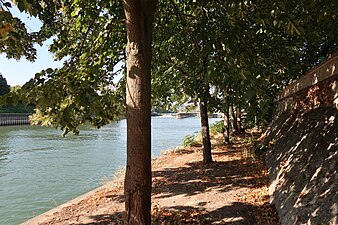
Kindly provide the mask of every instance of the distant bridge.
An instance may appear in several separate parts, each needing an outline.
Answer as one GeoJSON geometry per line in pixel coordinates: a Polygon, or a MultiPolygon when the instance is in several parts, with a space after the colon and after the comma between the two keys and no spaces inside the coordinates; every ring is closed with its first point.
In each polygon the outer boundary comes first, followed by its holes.
{"type": "Polygon", "coordinates": [[[32,114],[28,113],[0,113],[0,126],[8,126],[25,125],[30,125],[30,123],[29,116],[32,114]]]}
{"type": "MultiPolygon", "coordinates": [[[[171,115],[175,117],[175,118],[180,119],[191,117],[197,117],[199,116],[199,112],[190,112],[184,113],[186,112],[181,112],[179,113],[175,113],[171,115]]],[[[211,118],[223,118],[223,113],[212,113],[208,114],[208,117],[211,118]]]]}

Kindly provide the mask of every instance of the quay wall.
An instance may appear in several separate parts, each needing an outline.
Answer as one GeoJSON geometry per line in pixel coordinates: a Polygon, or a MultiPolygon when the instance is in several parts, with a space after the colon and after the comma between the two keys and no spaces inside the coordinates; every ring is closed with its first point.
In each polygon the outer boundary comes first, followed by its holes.
{"type": "Polygon", "coordinates": [[[29,118],[30,114],[28,113],[0,113],[0,126],[13,126],[26,125],[30,125],[30,121],[29,118]]]}

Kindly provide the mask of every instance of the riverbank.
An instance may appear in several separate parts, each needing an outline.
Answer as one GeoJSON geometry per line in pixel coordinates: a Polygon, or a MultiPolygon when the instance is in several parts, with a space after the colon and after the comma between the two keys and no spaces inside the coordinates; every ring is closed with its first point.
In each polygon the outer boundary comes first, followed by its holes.
{"type": "MultiPolygon", "coordinates": [[[[269,203],[268,188],[268,172],[261,161],[255,160],[248,156],[249,143],[238,143],[231,145],[214,147],[213,152],[214,163],[206,166],[202,164],[201,148],[197,147],[180,148],[166,153],[153,162],[152,218],[154,224],[225,224],[229,223],[236,224],[279,224],[274,209],[269,203]]],[[[123,224],[124,211],[123,186],[123,175],[112,182],[28,221],[22,224],[61,224],[123,224]]]]}

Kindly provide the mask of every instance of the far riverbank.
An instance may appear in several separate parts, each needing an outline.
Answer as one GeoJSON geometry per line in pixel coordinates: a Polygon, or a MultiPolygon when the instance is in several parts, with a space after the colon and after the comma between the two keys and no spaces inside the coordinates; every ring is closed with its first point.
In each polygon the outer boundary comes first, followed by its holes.
{"type": "Polygon", "coordinates": [[[32,114],[28,113],[0,113],[0,126],[13,126],[26,125],[30,125],[30,123],[29,116],[32,114]]]}

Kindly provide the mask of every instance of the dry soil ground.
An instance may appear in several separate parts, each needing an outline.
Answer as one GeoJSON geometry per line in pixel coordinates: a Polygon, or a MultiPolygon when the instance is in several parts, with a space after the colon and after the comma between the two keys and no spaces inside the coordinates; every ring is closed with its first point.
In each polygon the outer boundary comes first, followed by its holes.
{"type": "MultiPolygon", "coordinates": [[[[274,207],[269,203],[268,188],[268,173],[261,160],[255,160],[248,156],[248,150],[252,147],[247,143],[239,143],[231,145],[213,147],[213,157],[214,163],[205,166],[201,162],[202,158],[201,147],[180,148],[169,152],[153,161],[152,217],[153,224],[259,224],[270,225],[279,224],[274,207]]],[[[123,224],[124,212],[123,181],[122,177],[94,191],[79,199],[58,208],[32,220],[25,224],[69,224],[76,225],[123,224]]]]}

